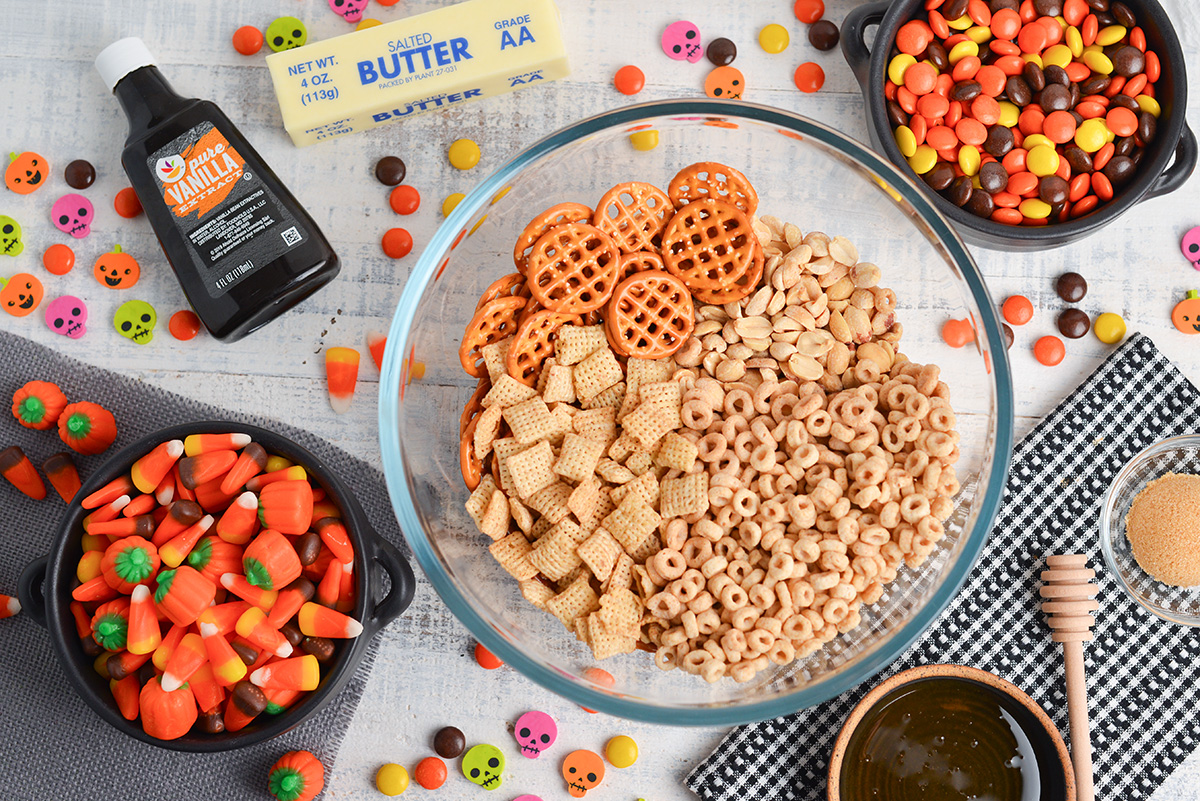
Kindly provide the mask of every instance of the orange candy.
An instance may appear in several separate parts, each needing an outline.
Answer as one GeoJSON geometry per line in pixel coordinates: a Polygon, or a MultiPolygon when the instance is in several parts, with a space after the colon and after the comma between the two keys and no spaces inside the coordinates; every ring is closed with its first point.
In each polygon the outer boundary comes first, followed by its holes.
{"type": "Polygon", "coordinates": [[[799,65],[794,74],[794,83],[799,90],[806,93],[813,93],[822,89],[825,79],[825,73],[819,65],[813,62],[806,62],[799,65]]]}
{"type": "Polygon", "coordinates": [[[614,79],[615,88],[623,95],[634,95],[641,91],[645,84],[645,76],[641,69],[633,65],[626,65],[617,70],[614,79]]]}
{"type": "Polygon", "coordinates": [[[413,779],[423,788],[432,790],[441,787],[447,779],[447,769],[445,763],[437,757],[425,757],[413,771],[413,779]]]}
{"type": "Polygon", "coordinates": [[[399,227],[388,230],[382,237],[381,244],[383,252],[390,258],[399,259],[411,252],[413,245],[412,235],[405,229],[399,227]]]}
{"type": "Polygon", "coordinates": [[[1047,33],[1046,28],[1035,21],[1024,25],[1018,34],[1017,43],[1025,54],[1038,54],[1047,46],[1047,33]]]}
{"type": "Polygon", "coordinates": [[[984,65],[979,68],[973,79],[980,83],[983,93],[991,98],[998,97],[1004,90],[1007,76],[1001,69],[993,65],[984,65]]]}
{"type": "Polygon", "coordinates": [[[1072,140],[1076,130],[1075,118],[1066,110],[1056,110],[1046,116],[1043,125],[1043,133],[1053,142],[1057,144],[1063,144],[1072,140]]]}
{"type": "Polygon", "coordinates": [[[931,93],[921,97],[918,101],[917,106],[918,112],[926,118],[934,119],[942,117],[949,109],[949,101],[945,96],[935,93],[931,93]]]}
{"type": "Polygon", "coordinates": [[[130,186],[120,190],[114,198],[114,209],[119,216],[129,219],[136,217],[143,213],[143,209],[139,200],[134,190],[130,186]]]}
{"type": "Polygon", "coordinates": [[[825,6],[823,0],[796,0],[793,9],[795,16],[799,21],[810,25],[820,20],[823,16],[825,10],[825,6]]]}
{"type": "Polygon", "coordinates": [[[74,265],[75,255],[72,249],[65,244],[57,243],[49,246],[43,254],[43,265],[48,272],[55,275],[64,275],[70,272],[74,265]]]}
{"type": "Polygon", "coordinates": [[[985,94],[975,98],[971,105],[971,114],[974,119],[985,125],[994,125],[1000,120],[1001,110],[999,104],[993,97],[985,94]]]}
{"type": "Polygon", "coordinates": [[[1039,338],[1034,346],[1034,355],[1038,362],[1046,366],[1055,366],[1061,363],[1065,357],[1065,347],[1063,343],[1058,337],[1049,335],[1039,338]]]}
{"type": "Polygon", "coordinates": [[[931,64],[920,62],[909,67],[904,74],[904,86],[915,95],[920,96],[932,92],[936,84],[938,73],[937,68],[931,64]]]}
{"type": "Polygon", "coordinates": [[[1002,307],[1003,316],[1009,324],[1017,326],[1024,325],[1032,319],[1034,311],[1032,304],[1027,298],[1021,295],[1013,295],[1006,299],[1002,307]]]}
{"type": "Polygon", "coordinates": [[[896,46],[901,52],[916,57],[922,55],[933,40],[933,31],[928,24],[919,20],[911,20],[899,28],[896,37],[896,46]]]}
{"type": "Polygon", "coordinates": [[[960,141],[964,144],[977,146],[983,144],[987,138],[987,130],[984,124],[974,119],[964,118],[958,122],[955,127],[954,131],[960,141]]]}
{"type": "Polygon", "coordinates": [[[1107,114],[1105,120],[1108,127],[1114,134],[1121,137],[1130,136],[1137,132],[1138,124],[1138,117],[1133,111],[1121,106],[1117,106],[1110,109],[1107,114]]]}
{"type": "Polygon", "coordinates": [[[993,36],[1001,40],[1010,40],[1016,37],[1021,28],[1021,19],[1016,11],[1009,9],[1003,9],[992,14],[990,28],[993,36]]]}
{"type": "Polygon", "coordinates": [[[264,42],[263,34],[258,28],[251,26],[242,26],[235,31],[232,38],[234,49],[241,54],[247,56],[254,55],[260,51],[264,42]]]}
{"type": "Polygon", "coordinates": [[[961,348],[973,341],[975,337],[973,328],[968,319],[950,319],[944,324],[942,330],[942,336],[947,345],[954,348],[961,348]]]}
{"type": "Polygon", "coordinates": [[[482,643],[476,643],[474,650],[475,659],[480,666],[487,670],[494,670],[502,667],[504,663],[483,646],[482,643]]]}
{"type": "Polygon", "coordinates": [[[402,184],[391,191],[389,198],[389,205],[396,214],[407,215],[414,213],[420,206],[420,194],[413,186],[402,184]]]}
{"type": "Polygon", "coordinates": [[[958,143],[958,138],[955,134],[954,130],[945,126],[936,126],[929,129],[926,135],[926,143],[938,151],[942,151],[955,147],[958,143]]]}

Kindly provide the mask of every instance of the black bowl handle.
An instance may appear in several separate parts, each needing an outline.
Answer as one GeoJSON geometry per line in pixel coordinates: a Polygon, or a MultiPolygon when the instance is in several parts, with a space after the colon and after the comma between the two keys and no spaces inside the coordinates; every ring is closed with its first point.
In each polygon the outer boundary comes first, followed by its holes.
{"type": "Polygon", "coordinates": [[[1147,199],[1173,192],[1182,186],[1191,175],[1197,164],[1198,155],[1197,138],[1189,126],[1185,123],[1180,139],[1175,151],[1175,155],[1172,165],[1165,170],[1151,186],[1142,199],[1147,199]]]}
{"type": "Polygon", "coordinates": [[[871,53],[865,42],[866,29],[881,22],[891,4],[891,0],[882,1],[859,6],[851,10],[844,19],[842,26],[841,45],[844,56],[864,92],[869,91],[869,68],[871,53]]]}
{"type": "Polygon", "coordinates": [[[408,561],[395,546],[377,534],[373,534],[367,539],[369,568],[371,572],[368,583],[370,594],[364,625],[371,637],[405,611],[412,601],[415,589],[415,576],[408,561]],[[387,596],[378,601],[373,601],[381,590],[383,573],[387,574],[391,585],[387,596]]]}
{"type": "Polygon", "coordinates": [[[43,590],[49,555],[38,558],[30,563],[21,574],[18,581],[18,599],[24,612],[35,622],[46,628],[45,598],[43,590]]]}

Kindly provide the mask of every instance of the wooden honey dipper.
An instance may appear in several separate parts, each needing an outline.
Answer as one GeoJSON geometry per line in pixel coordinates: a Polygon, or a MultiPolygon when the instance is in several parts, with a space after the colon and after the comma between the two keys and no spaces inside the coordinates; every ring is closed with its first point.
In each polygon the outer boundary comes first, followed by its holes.
{"type": "Polygon", "coordinates": [[[1046,557],[1047,569],[1041,573],[1040,595],[1043,599],[1042,610],[1047,616],[1047,623],[1052,631],[1052,641],[1062,643],[1065,669],[1072,759],[1075,773],[1077,801],[1094,801],[1093,776],[1083,642],[1093,640],[1092,627],[1096,621],[1091,613],[1099,609],[1094,570],[1086,567],[1086,555],[1051,555],[1046,557]]]}

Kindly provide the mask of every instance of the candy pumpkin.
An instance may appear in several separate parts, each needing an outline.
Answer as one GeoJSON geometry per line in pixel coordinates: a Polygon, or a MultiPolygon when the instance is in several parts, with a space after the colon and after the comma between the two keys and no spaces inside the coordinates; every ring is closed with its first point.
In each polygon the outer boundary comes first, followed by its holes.
{"type": "Polygon", "coordinates": [[[1174,308],[1172,315],[1172,322],[1179,331],[1186,334],[1200,334],[1200,291],[1192,290],[1187,292],[1186,299],[1178,303],[1174,308]]]}
{"type": "Polygon", "coordinates": [[[42,156],[32,151],[27,151],[19,154],[15,153],[10,154],[11,161],[5,172],[5,184],[11,190],[19,194],[29,194],[43,186],[48,175],[48,164],[42,156]]]}
{"type": "Polygon", "coordinates": [[[114,289],[128,289],[135,285],[140,277],[140,267],[136,259],[122,251],[121,245],[115,245],[112,251],[101,255],[96,261],[93,269],[95,279],[103,286],[114,289]]]}
{"type": "Polygon", "coordinates": [[[273,765],[268,774],[268,790],[279,801],[311,801],[324,787],[325,770],[323,764],[309,751],[293,751],[285,754],[273,765]]]}
{"type": "Polygon", "coordinates": [[[171,692],[164,690],[161,685],[160,679],[156,677],[148,682],[142,689],[139,700],[139,709],[144,731],[150,736],[164,740],[177,739],[189,731],[198,718],[198,709],[192,690],[186,685],[171,692]]]}
{"type": "Polygon", "coordinates": [[[88,402],[79,402],[71,404],[64,408],[58,420],[59,434],[62,441],[75,451],[87,455],[94,455],[103,452],[114,442],[117,435],[117,427],[113,415],[101,406],[88,402]]]}
{"type": "Polygon", "coordinates": [[[33,275],[26,273],[19,273],[6,280],[0,277],[0,308],[14,317],[23,317],[32,313],[44,298],[44,290],[41,281],[33,275]]]}
{"type": "Polygon", "coordinates": [[[12,411],[18,422],[23,426],[37,430],[46,430],[54,427],[67,404],[67,399],[58,386],[50,382],[30,381],[16,391],[13,396],[12,411]]]}

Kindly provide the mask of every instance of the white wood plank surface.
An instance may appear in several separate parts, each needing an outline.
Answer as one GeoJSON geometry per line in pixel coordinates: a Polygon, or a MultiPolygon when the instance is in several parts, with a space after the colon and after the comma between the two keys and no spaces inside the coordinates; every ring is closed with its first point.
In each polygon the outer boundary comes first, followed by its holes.
{"type": "MultiPolygon", "coordinates": [[[[246,58],[233,51],[228,38],[240,24],[265,26],[278,14],[299,15],[315,40],[348,31],[323,0],[207,0],[190,3],[159,0],[28,3],[0,0],[0,80],[6,92],[0,134],[3,151],[38,150],[52,162],[52,183],[30,197],[0,190],[0,210],[23,224],[27,250],[15,260],[0,259],[0,276],[28,270],[44,281],[48,296],[78,294],[90,305],[89,334],[79,342],[52,335],[39,311],[24,320],[0,315],[0,327],[198,400],[287,419],[379,464],[374,367],[364,358],[357,397],[349,414],[338,419],[326,405],[321,353],[327,345],[363,347],[368,330],[386,330],[410,268],[441,220],[440,202],[450,192],[465,191],[523,147],[573,120],[629,102],[611,87],[611,74],[624,63],[639,64],[648,79],[639,101],[699,94],[707,65],[668,61],[658,48],[663,26],[682,17],[698,23],[706,40],[724,35],[737,43],[749,99],[805,114],[866,141],[862,96],[839,51],[819,53],[809,46],[788,0],[701,4],[682,0],[559,0],[574,72],[567,80],[297,151],[285,136],[262,56],[246,58]],[[237,344],[222,346],[203,336],[184,344],[169,337],[165,322],[185,301],[144,218],[123,221],[112,210],[112,197],[126,183],[118,160],[125,133],[125,120],[90,64],[103,45],[129,34],[143,37],[180,93],[213,99],[229,114],[318,221],[344,260],[340,279],[266,329],[237,344]],[[97,207],[97,222],[89,239],[73,241],[78,265],[68,277],[49,276],[38,263],[45,246],[65,238],[49,224],[49,204],[68,190],[60,171],[74,157],[95,163],[100,177],[85,193],[97,207]],[[399,222],[386,205],[387,190],[372,177],[373,163],[383,154],[401,155],[424,199],[420,212],[399,222]],[[94,259],[116,242],[140,259],[142,283],[128,294],[101,289],[90,275],[94,259]],[[130,296],[146,299],[158,309],[159,327],[153,342],[142,348],[116,336],[110,325],[114,309],[130,296]],[[450,142],[465,135],[480,143],[484,154],[477,169],[464,173],[451,168],[443,155],[450,142]],[[396,263],[380,255],[381,232],[399,223],[413,232],[415,253],[396,263]],[[827,71],[826,88],[816,95],[800,94],[790,84],[795,65],[812,59],[827,71]],[[787,26],[793,42],[782,55],[768,55],[757,46],[757,31],[772,21],[787,26]]],[[[506,669],[488,674],[474,665],[468,636],[422,581],[414,607],[385,633],[380,662],[329,781],[329,798],[371,798],[373,770],[388,760],[411,766],[429,752],[428,739],[440,725],[459,725],[473,742],[510,743],[504,724],[529,708],[545,709],[561,722],[560,747],[602,748],[608,736],[627,732],[642,744],[642,760],[628,771],[610,770],[601,798],[691,799],[681,779],[720,740],[722,730],[657,727],[586,714],[506,669]]],[[[1030,296],[1038,313],[1011,353],[1021,437],[1111,351],[1092,337],[1069,343],[1065,364],[1051,370],[1035,363],[1029,345],[1043,333],[1054,333],[1054,277],[1070,268],[1083,273],[1091,284],[1084,310],[1120,312],[1133,330],[1145,332],[1195,382],[1200,383],[1200,339],[1180,336],[1168,321],[1172,305],[1200,280],[1177,250],[1181,233],[1200,222],[1200,180],[1194,179],[1173,196],[1142,203],[1102,233],[1072,246],[1044,253],[1016,255],[976,249],[974,253],[997,301],[1016,291],[1030,296]]],[[[562,796],[558,757],[509,765],[501,799],[531,791],[548,799],[562,796]]],[[[1200,801],[1200,755],[1194,755],[1156,792],[1155,801],[1200,801]]],[[[1175,19],[1191,65],[1199,63],[1200,12],[1190,0],[1162,0],[1175,19]]],[[[443,0],[402,0],[391,8],[371,4],[367,15],[386,21],[444,5],[443,0]]],[[[827,0],[827,17],[839,23],[854,1],[827,0]]],[[[445,797],[465,797],[476,790],[453,776],[445,797]]],[[[1195,121],[1198,102],[1193,91],[1188,111],[1195,121]]]]}

